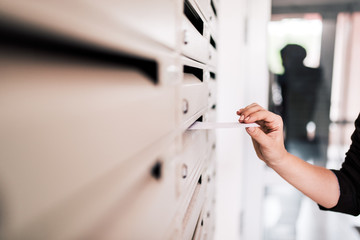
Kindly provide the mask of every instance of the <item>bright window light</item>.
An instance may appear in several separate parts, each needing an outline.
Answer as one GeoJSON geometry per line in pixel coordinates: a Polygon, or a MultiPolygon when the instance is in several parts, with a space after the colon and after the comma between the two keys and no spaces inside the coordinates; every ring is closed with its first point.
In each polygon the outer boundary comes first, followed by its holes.
{"type": "Polygon", "coordinates": [[[296,18],[285,18],[278,21],[271,21],[268,25],[268,38],[269,42],[268,49],[268,59],[270,71],[276,74],[282,74],[284,70],[282,64],[280,55],[280,51],[286,44],[298,44],[305,48],[307,52],[307,56],[304,61],[304,64],[309,67],[319,67],[321,42],[322,26],[322,22],[320,18],[316,19],[296,18]]]}

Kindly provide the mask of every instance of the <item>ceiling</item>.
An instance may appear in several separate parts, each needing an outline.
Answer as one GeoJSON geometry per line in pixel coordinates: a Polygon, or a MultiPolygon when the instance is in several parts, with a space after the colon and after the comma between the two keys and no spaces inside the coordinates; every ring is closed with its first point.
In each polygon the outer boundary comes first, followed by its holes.
{"type": "Polygon", "coordinates": [[[323,14],[342,12],[347,12],[360,11],[360,0],[272,0],[272,10],[273,14],[282,13],[295,13],[318,12],[323,14]]]}
{"type": "Polygon", "coordinates": [[[274,6],[280,6],[299,5],[319,5],[323,4],[327,5],[328,4],[332,4],[336,3],[336,4],[340,3],[344,4],[355,3],[360,2],[357,0],[272,0],[273,7],[274,6]]]}

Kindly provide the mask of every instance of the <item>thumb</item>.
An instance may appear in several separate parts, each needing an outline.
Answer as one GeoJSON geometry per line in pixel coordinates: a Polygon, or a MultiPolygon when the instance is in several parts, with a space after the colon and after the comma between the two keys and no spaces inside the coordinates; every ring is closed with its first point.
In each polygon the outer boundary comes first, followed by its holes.
{"type": "Polygon", "coordinates": [[[269,141],[269,137],[258,127],[249,127],[247,128],[246,129],[247,133],[251,136],[253,140],[255,140],[258,144],[263,145],[267,145],[268,141],[269,141]]]}

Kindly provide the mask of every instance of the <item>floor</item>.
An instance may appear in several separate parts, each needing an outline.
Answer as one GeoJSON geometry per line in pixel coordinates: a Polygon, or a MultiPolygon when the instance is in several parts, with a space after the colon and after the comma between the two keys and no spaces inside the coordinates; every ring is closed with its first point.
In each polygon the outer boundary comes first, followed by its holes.
{"type": "Polygon", "coordinates": [[[264,223],[264,240],[337,240],[341,239],[352,240],[356,240],[360,239],[360,235],[354,226],[360,226],[355,217],[342,214],[319,210],[318,206],[314,202],[297,191],[286,183],[281,183],[276,186],[272,186],[267,189],[264,207],[265,212],[264,223]]]}

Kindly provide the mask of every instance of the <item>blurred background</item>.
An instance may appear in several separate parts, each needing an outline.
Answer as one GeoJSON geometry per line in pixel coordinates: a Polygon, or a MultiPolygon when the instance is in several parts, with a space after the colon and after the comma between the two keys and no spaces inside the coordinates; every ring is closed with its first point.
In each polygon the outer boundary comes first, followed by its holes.
{"type": "MultiPolygon", "coordinates": [[[[238,96],[242,106],[256,101],[283,116],[293,114],[295,120],[288,117],[289,124],[298,124],[296,130],[287,128],[287,149],[296,155],[314,164],[336,169],[340,167],[350,143],[350,137],[354,129],[354,122],[360,110],[358,103],[360,99],[356,93],[359,88],[357,60],[359,29],[358,23],[359,13],[359,1],[344,1],[318,0],[314,1],[274,0],[270,2],[258,1],[247,1],[245,5],[247,10],[241,21],[244,27],[238,41],[243,41],[244,48],[237,50],[243,52],[244,69],[238,66],[242,75],[238,90],[234,90],[233,96],[226,102],[223,97],[219,97],[219,118],[221,119],[230,112],[229,105],[234,104],[231,100],[238,96]],[[308,84],[302,87],[300,83],[301,78],[296,79],[286,76],[299,84],[291,87],[296,90],[287,90],[289,95],[301,94],[298,99],[288,99],[289,103],[285,102],[283,81],[285,70],[280,52],[287,44],[298,45],[306,50],[306,58],[299,65],[318,70],[318,84],[308,84]],[[303,112],[306,105],[301,103],[312,98],[311,106],[313,113],[303,112]],[[302,137],[294,138],[294,131],[299,132],[302,127],[306,133],[302,137]],[[308,114],[312,116],[305,119],[308,114]]],[[[241,147],[236,154],[241,154],[241,177],[235,173],[231,177],[228,173],[236,171],[231,163],[226,164],[231,147],[226,146],[222,157],[220,148],[218,164],[220,170],[218,188],[218,212],[216,237],[221,240],[221,235],[231,229],[233,234],[231,239],[281,239],[285,240],[304,239],[360,239],[358,231],[359,220],[353,217],[335,213],[319,211],[318,206],[289,185],[272,171],[258,161],[246,136],[241,140],[237,140],[234,134],[232,142],[238,141],[241,147]],[[242,183],[241,190],[236,194],[231,187],[226,192],[222,186],[233,184],[236,175],[242,183]],[[233,214],[234,208],[228,208],[230,194],[234,207],[237,202],[241,202],[239,213],[233,214]],[[238,220],[238,225],[230,228],[228,218],[232,216],[233,221],[238,220]]],[[[235,78],[231,74],[231,67],[225,67],[229,62],[229,57],[223,55],[219,62],[221,75],[228,81],[235,78]]],[[[226,37],[226,27],[232,19],[220,26],[222,42],[227,42],[220,53],[231,52],[234,45],[226,37]]],[[[229,139],[232,133],[218,132],[219,145],[229,139]]],[[[228,2],[222,5],[223,12],[235,7],[228,2]]],[[[225,92],[226,87],[219,83],[219,93],[225,92]]],[[[228,83],[228,89],[234,84],[228,83]]],[[[228,36],[232,36],[229,29],[228,36]]]]}
{"type": "Polygon", "coordinates": [[[359,239],[360,219],[342,214],[320,211],[317,205],[288,184],[256,157],[250,138],[243,129],[188,130],[194,122],[236,122],[238,109],[255,102],[284,117],[286,149],[310,163],[336,169],[340,168],[350,143],[354,122],[360,111],[360,67],[360,2],[356,0],[164,0],[48,1],[0,0],[0,160],[0,239],[165,239],[318,240],[359,239]]]}

